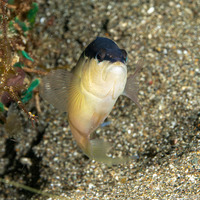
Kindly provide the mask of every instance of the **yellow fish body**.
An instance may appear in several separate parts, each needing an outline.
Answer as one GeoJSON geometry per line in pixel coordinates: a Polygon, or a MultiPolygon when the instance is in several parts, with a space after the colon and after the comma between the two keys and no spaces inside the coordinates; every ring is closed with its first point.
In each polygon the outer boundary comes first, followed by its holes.
{"type": "Polygon", "coordinates": [[[110,39],[101,37],[97,37],[92,43],[90,43],[81,56],[77,64],[70,73],[66,70],[60,69],[51,72],[43,79],[42,92],[41,91],[42,97],[61,111],[68,113],[68,119],[71,131],[78,144],[87,156],[98,161],[104,162],[108,164],[113,164],[122,162],[127,159],[118,158],[114,159],[107,157],[106,153],[109,148],[109,145],[100,140],[90,140],[91,133],[94,132],[110,113],[116,101],[120,95],[125,95],[132,99],[138,106],[140,106],[137,99],[137,85],[135,81],[136,76],[141,67],[140,65],[136,70],[135,74],[131,76],[127,79],[127,68],[126,64],[127,58],[127,54],[125,50],[121,49],[110,39]]]}

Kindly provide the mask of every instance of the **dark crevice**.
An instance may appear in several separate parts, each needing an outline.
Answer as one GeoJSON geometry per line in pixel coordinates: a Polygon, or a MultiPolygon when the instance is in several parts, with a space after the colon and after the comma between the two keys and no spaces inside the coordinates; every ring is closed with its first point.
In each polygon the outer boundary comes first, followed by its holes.
{"type": "Polygon", "coordinates": [[[83,42],[78,38],[77,37],[76,42],[81,46],[82,50],[84,47],[83,42]]]}
{"type": "Polygon", "coordinates": [[[106,32],[108,32],[108,27],[109,19],[106,19],[103,23],[102,29],[106,32]]]}
{"type": "Polygon", "coordinates": [[[56,55],[55,57],[55,61],[54,66],[57,67],[61,64],[59,64],[60,56],[61,55],[56,55]]]}
{"type": "Polygon", "coordinates": [[[9,161],[5,168],[7,172],[13,165],[15,160],[16,154],[15,147],[17,143],[16,142],[13,138],[10,138],[6,140],[6,144],[5,153],[3,156],[3,158],[8,158],[9,160],[9,161]]]}
{"type": "MultiPolygon", "coordinates": [[[[38,131],[37,137],[33,140],[27,153],[18,159],[16,161],[16,152],[15,148],[16,144],[17,144],[15,140],[11,138],[6,140],[6,149],[5,153],[3,157],[9,159],[9,161],[6,167],[5,166],[5,171],[0,177],[3,178],[7,175],[10,174],[8,175],[14,179],[12,180],[23,179],[23,184],[37,189],[41,189],[41,185],[44,185],[46,181],[45,180],[41,180],[40,174],[41,164],[42,157],[39,157],[34,153],[33,148],[41,142],[45,133],[45,131],[46,127],[43,127],[40,131],[38,128],[37,133],[38,131]],[[31,161],[31,165],[30,166],[22,164],[21,160],[22,158],[26,158],[30,160],[31,161]],[[41,182],[38,181],[40,180],[41,182]]],[[[30,199],[34,194],[34,193],[27,191],[23,189],[19,189],[18,192],[19,194],[24,195],[26,199],[30,199]]]]}
{"type": "Polygon", "coordinates": [[[96,8],[95,7],[93,4],[90,4],[90,6],[92,10],[96,8]]]}
{"type": "Polygon", "coordinates": [[[47,125],[44,127],[40,127],[40,130],[38,127],[37,131],[38,133],[36,139],[32,141],[31,147],[33,147],[39,144],[42,140],[45,133],[46,128],[49,126],[47,125]]]}
{"type": "MultiPolygon", "coordinates": [[[[26,167],[25,168],[27,169],[24,169],[24,166],[20,163],[18,163],[19,165],[21,164],[21,167],[19,168],[23,168],[23,172],[24,176],[25,185],[29,186],[33,188],[40,189],[41,182],[38,182],[38,181],[40,178],[40,163],[42,159],[41,157],[37,157],[33,151],[31,148],[28,153],[24,156],[31,159],[32,164],[30,168],[26,167]],[[24,173],[25,170],[25,175],[24,173]]],[[[29,198],[35,194],[22,189],[19,193],[29,196],[29,198]]],[[[43,185],[45,182],[45,180],[43,180],[42,183],[43,185]]]]}
{"type": "Polygon", "coordinates": [[[65,32],[69,31],[69,26],[68,28],[69,20],[68,18],[67,18],[64,23],[63,29],[65,32]]]}

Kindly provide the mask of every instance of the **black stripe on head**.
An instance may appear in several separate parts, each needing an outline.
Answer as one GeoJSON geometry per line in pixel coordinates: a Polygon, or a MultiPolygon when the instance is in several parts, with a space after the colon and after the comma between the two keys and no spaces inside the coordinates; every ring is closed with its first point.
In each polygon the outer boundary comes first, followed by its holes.
{"type": "Polygon", "coordinates": [[[105,60],[109,61],[113,63],[117,61],[124,63],[127,61],[127,54],[125,50],[119,48],[115,42],[107,38],[101,37],[97,37],[94,41],[89,44],[83,53],[83,54],[91,59],[91,58],[95,58],[98,59],[99,62],[101,62],[105,60]]]}

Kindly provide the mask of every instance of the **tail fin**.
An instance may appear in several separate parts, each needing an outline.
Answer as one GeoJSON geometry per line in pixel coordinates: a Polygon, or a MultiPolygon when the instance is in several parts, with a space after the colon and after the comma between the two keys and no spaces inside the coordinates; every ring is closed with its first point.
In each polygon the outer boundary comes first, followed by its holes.
{"type": "Polygon", "coordinates": [[[108,165],[109,166],[120,164],[130,161],[134,159],[137,159],[137,157],[121,157],[113,158],[109,157],[106,155],[107,153],[111,148],[111,144],[103,140],[97,139],[93,140],[90,140],[89,146],[88,146],[86,154],[90,159],[94,159],[96,161],[104,163],[108,165]]]}

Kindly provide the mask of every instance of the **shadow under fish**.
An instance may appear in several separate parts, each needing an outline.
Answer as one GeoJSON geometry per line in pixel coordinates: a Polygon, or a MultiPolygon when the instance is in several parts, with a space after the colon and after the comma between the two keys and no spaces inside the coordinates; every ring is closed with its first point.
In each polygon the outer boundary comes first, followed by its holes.
{"type": "Polygon", "coordinates": [[[70,128],[73,135],[78,144],[86,155],[91,159],[111,165],[126,162],[136,157],[126,157],[112,158],[105,155],[112,146],[108,143],[98,139],[90,140],[90,136],[104,121],[111,111],[115,103],[120,95],[125,95],[135,102],[135,104],[141,108],[137,98],[138,86],[136,79],[138,73],[142,67],[141,62],[137,67],[135,73],[127,78],[127,54],[125,50],[119,48],[115,42],[107,38],[97,37],[82,53],[76,66],[72,70],[72,72],[62,69],[55,70],[51,72],[43,78],[40,92],[42,97],[62,112],[67,112],[70,128]]]}

